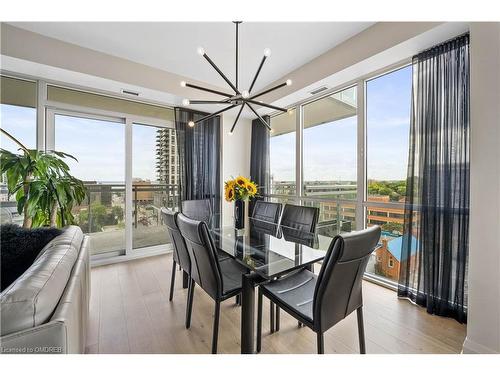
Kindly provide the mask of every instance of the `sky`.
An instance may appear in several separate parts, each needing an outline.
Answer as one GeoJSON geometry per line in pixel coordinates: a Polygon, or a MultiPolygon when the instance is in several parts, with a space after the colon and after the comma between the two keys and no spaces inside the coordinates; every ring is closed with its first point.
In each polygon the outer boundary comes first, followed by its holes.
{"type": "MultiPolygon", "coordinates": [[[[406,67],[367,82],[367,179],[390,180],[400,180],[406,178],[411,90],[411,67],[406,67]]],[[[113,182],[123,182],[125,178],[125,124],[57,115],[55,121],[55,140],[56,150],[69,153],[78,158],[79,162],[68,161],[73,174],[80,179],[113,182]]],[[[356,180],[357,165],[356,116],[346,119],[324,124],[304,130],[304,177],[306,181],[356,180]]],[[[156,128],[133,124],[133,178],[156,180],[155,157],[156,128]]],[[[17,107],[2,104],[0,118],[2,127],[21,140],[28,148],[36,147],[36,110],[32,108],[17,107]]],[[[295,132],[271,138],[271,172],[275,180],[288,181],[295,179],[295,132]]],[[[0,140],[1,147],[13,151],[17,150],[14,143],[2,136],[0,140]]]]}
{"type": "MultiPolygon", "coordinates": [[[[399,70],[367,82],[367,179],[390,180],[400,180],[406,178],[411,91],[411,66],[399,70]]],[[[357,180],[357,117],[349,118],[304,129],[303,152],[303,172],[305,181],[357,180]]],[[[271,173],[275,181],[289,181],[295,179],[295,133],[289,133],[271,138],[271,153],[270,157],[271,173]]]]}

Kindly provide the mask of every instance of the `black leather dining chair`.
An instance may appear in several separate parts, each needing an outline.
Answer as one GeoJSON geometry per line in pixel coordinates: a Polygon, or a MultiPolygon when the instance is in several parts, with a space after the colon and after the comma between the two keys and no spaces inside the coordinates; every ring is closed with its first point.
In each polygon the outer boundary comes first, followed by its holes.
{"type": "Polygon", "coordinates": [[[297,273],[260,286],[258,294],[257,343],[257,352],[261,351],[262,323],[262,296],[264,295],[282,309],[313,330],[317,335],[317,348],[318,354],[324,354],[324,333],[353,312],[357,312],[358,331],[360,350],[362,354],[366,354],[363,317],[362,280],[368,261],[380,238],[381,230],[377,225],[361,231],[337,236],[333,239],[324,259],[321,269],[318,275],[305,269],[297,273]]]}
{"type": "MultiPolygon", "coordinates": [[[[319,208],[315,207],[311,207],[288,204],[285,204],[281,218],[280,227],[298,231],[304,233],[304,235],[307,239],[309,233],[314,233],[319,219],[319,208]]],[[[272,301],[270,304],[270,318],[271,332],[279,331],[280,327],[280,311],[279,307],[274,308],[272,301]]],[[[299,321],[299,327],[302,325],[299,321]]],[[[313,270],[312,265],[310,270],[313,270]]]]}
{"type": "Polygon", "coordinates": [[[211,204],[209,199],[202,199],[200,200],[182,200],[182,213],[186,216],[192,219],[200,221],[204,221],[209,226],[211,221],[212,215],[212,211],[211,204]]]}
{"type": "Polygon", "coordinates": [[[191,219],[180,213],[177,221],[180,232],[184,238],[191,262],[191,276],[188,293],[188,308],[187,329],[190,325],[193,302],[193,295],[196,283],[215,301],[215,311],[212,342],[212,353],[217,354],[218,333],[220,310],[220,303],[227,299],[241,294],[242,276],[246,272],[246,268],[242,266],[232,259],[219,260],[216,247],[205,222],[191,219]]]}
{"type": "Polygon", "coordinates": [[[291,228],[306,232],[313,232],[316,230],[316,226],[318,222],[319,214],[319,208],[315,207],[310,207],[287,204],[285,204],[281,220],[280,225],[291,228]]]}
{"type": "MultiPolygon", "coordinates": [[[[185,241],[177,225],[177,219],[178,213],[162,207],[161,212],[164,222],[167,227],[173,247],[173,259],[171,280],[169,296],[169,301],[173,301],[173,296],[175,283],[176,267],[178,264],[183,272],[184,271],[188,276],[188,287],[191,279],[191,262],[185,241]]],[[[186,307],[185,327],[188,328],[188,321],[190,312],[189,309],[189,292],[186,307]]]]}
{"type": "Polygon", "coordinates": [[[165,225],[167,226],[169,235],[173,246],[173,260],[171,280],[170,288],[169,301],[173,301],[173,295],[175,283],[176,265],[179,265],[181,269],[189,275],[190,275],[191,263],[189,255],[186,246],[185,241],[180,232],[177,223],[177,213],[162,207],[161,212],[165,225]]]}
{"type": "Polygon", "coordinates": [[[278,225],[281,213],[282,205],[281,203],[268,202],[261,200],[257,200],[254,204],[254,208],[251,217],[251,229],[256,232],[265,233],[272,235],[276,235],[278,230],[278,225]]]}
{"type": "MultiPolygon", "coordinates": [[[[202,199],[200,200],[186,200],[182,201],[182,214],[192,219],[205,222],[209,227],[212,223],[212,212],[211,203],[209,199],[202,199]]],[[[219,250],[218,254],[220,259],[229,258],[229,256],[219,250]]]]}
{"type": "Polygon", "coordinates": [[[276,224],[279,222],[280,217],[282,208],[282,204],[280,203],[269,202],[261,200],[256,200],[254,204],[254,208],[251,217],[258,220],[269,222],[276,224]]]}

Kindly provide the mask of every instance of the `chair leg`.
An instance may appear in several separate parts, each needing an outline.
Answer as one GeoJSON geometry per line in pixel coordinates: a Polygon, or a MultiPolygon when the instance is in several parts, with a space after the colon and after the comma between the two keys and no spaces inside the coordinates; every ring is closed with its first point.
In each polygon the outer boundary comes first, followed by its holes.
{"type": "Polygon", "coordinates": [[[213,329],[212,348],[212,354],[217,354],[217,350],[218,334],[219,326],[220,306],[220,302],[217,301],[215,305],[215,312],[213,329]]]}
{"type": "Polygon", "coordinates": [[[258,296],[258,302],[257,323],[257,338],[256,349],[257,353],[261,353],[262,330],[262,309],[263,297],[262,292],[259,287],[258,296]]]}
{"type": "Polygon", "coordinates": [[[364,328],[363,315],[362,306],[357,309],[357,315],[358,331],[359,339],[360,353],[362,354],[366,354],[365,337],[364,332],[364,328]]]}
{"type": "Polygon", "coordinates": [[[324,354],[324,338],[323,333],[318,332],[317,335],[317,348],[318,354],[324,354]]]}
{"type": "Polygon", "coordinates": [[[280,309],[278,305],[276,305],[275,318],[275,330],[277,333],[280,329],[280,309]]]}
{"type": "Polygon", "coordinates": [[[172,270],[171,281],[170,290],[169,301],[171,301],[173,300],[173,296],[175,281],[176,267],[176,263],[174,259],[173,261],[173,265],[172,270]]]}
{"type": "Polygon", "coordinates": [[[192,312],[193,301],[194,297],[194,291],[196,283],[195,283],[193,279],[190,278],[188,282],[188,297],[186,311],[186,320],[185,325],[187,330],[188,329],[190,328],[192,312]]]}
{"type": "Polygon", "coordinates": [[[275,304],[272,302],[270,302],[270,332],[273,333],[275,332],[275,313],[274,315],[275,309],[275,304]]]}

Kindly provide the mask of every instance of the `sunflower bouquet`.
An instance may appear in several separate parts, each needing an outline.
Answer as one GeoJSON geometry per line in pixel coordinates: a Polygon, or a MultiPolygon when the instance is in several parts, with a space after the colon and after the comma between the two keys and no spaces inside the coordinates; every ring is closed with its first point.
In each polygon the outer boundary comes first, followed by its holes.
{"type": "Polygon", "coordinates": [[[243,176],[239,176],[236,178],[225,182],[225,200],[229,202],[236,200],[244,200],[248,198],[254,198],[257,194],[257,184],[249,179],[243,176]]]}

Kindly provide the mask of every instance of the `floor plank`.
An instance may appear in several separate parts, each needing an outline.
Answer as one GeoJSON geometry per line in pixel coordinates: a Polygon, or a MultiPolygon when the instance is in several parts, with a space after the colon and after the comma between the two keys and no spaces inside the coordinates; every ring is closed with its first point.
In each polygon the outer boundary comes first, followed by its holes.
{"type": "MultiPolygon", "coordinates": [[[[214,303],[198,286],[195,290],[192,323],[190,330],[184,328],[187,290],[182,288],[182,273],[177,268],[173,302],[168,301],[172,260],[171,254],[92,268],[90,317],[86,352],[91,353],[210,353],[211,344],[214,303]]],[[[395,292],[365,281],[363,287],[366,344],[368,353],[460,353],[465,336],[465,326],[451,319],[428,315],[425,310],[397,297],[395,292]]],[[[281,330],[271,335],[269,328],[269,303],[265,299],[264,307],[262,353],[316,353],[316,336],[309,328],[298,328],[296,320],[284,313],[281,314],[281,330]]],[[[219,334],[219,353],[240,353],[240,309],[231,299],[222,303],[219,334]]],[[[356,315],[352,314],[325,333],[325,353],[359,353],[356,315]]]]}

